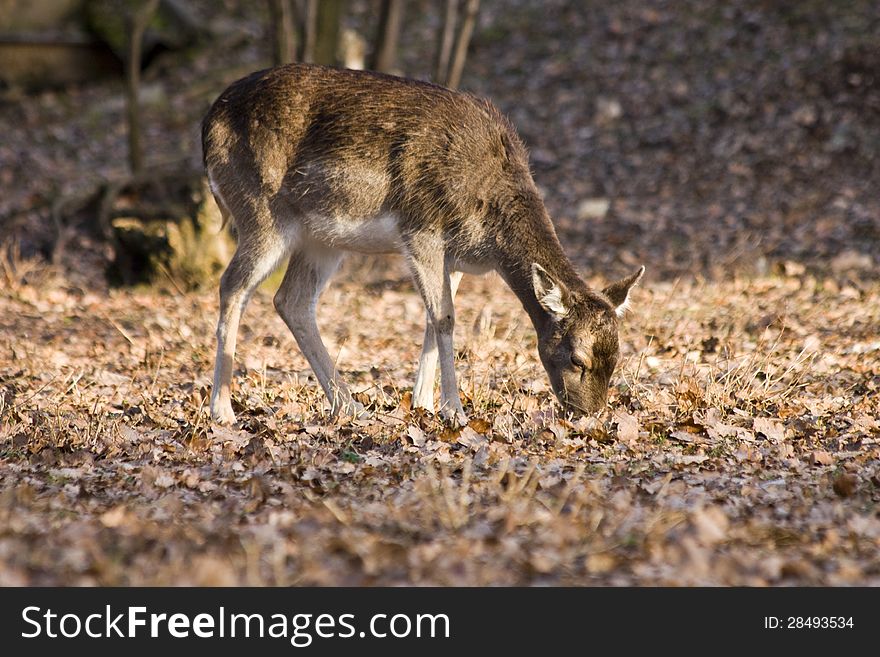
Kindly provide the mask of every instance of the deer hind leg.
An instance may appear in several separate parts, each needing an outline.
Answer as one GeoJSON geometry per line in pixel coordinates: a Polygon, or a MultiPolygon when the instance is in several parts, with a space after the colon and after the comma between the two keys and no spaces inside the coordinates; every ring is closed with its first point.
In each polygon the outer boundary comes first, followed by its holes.
{"type": "MultiPolygon", "coordinates": [[[[455,319],[449,268],[445,256],[445,246],[441,238],[421,235],[410,239],[406,245],[406,253],[413,276],[425,304],[429,323],[433,327],[436,350],[441,372],[441,402],[440,411],[444,418],[462,425],[468,423],[462,407],[457,384],[454,363],[453,335],[455,319]]],[[[420,393],[426,388],[427,377],[423,377],[420,393]]]]}
{"type": "MultiPolygon", "coordinates": [[[[419,359],[419,364],[413,391],[413,406],[417,408],[423,408],[431,412],[434,412],[434,389],[438,356],[437,343],[433,324],[429,315],[426,314],[426,326],[422,349],[419,359]]],[[[453,302],[463,274],[456,270],[449,275],[451,295],[453,302]]]]}
{"type": "Polygon", "coordinates": [[[235,416],[232,409],[230,388],[239,322],[252,293],[261,282],[265,280],[288,250],[288,245],[281,240],[259,242],[252,240],[242,239],[220,281],[220,313],[217,330],[217,347],[213,387],[211,399],[211,418],[219,424],[231,424],[235,422],[235,416]]]}
{"type": "Polygon", "coordinates": [[[292,254],[285,276],[274,299],[276,309],[291,331],[301,351],[309,363],[331,404],[331,411],[334,415],[340,413],[359,416],[363,413],[363,406],[352,399],[349,389],[341,379],[319,333],[316,318],[317,302],[324,287],[339,265],[342,255],[340,251],[310,245],[308,250],[302,249],[292,254]]]}

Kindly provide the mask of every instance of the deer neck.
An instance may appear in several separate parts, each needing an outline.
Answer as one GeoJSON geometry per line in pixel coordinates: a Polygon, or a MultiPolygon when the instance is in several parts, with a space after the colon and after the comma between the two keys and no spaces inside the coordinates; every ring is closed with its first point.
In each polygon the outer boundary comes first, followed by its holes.
{"type": "Polygon", "coordinates": [[[585,291],[586,286],[563,250],[542,202],[538,199],[533,199],[515,210],[503,224],[504,228],[499,240],[498,272],[519,299],[540,336],[549,330],[552,322],[551,316],[538,301],[534,289],[532,274],[532,264],[536,262],[573,293],[585,291]]]}

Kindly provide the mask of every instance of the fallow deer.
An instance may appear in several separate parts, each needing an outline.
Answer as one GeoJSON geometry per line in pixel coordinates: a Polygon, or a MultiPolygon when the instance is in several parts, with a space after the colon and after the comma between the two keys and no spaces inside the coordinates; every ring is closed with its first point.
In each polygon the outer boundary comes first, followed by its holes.
{"type": "Polygon", "coordinates": [[[594,412],[604,405],[611,376],[618,358],[618,324],[633,285],[641,278],[644,268],[600,291],[587,287],[565,254],[530,173],[527,152],[511,123],[488,101],[428,83],[374,73],[305,65],[289,65],[253,73],[229,86],[211,107],[202,124],[203,156],[211,190],[224,218],[233,222],[238,246],[220,282],[220,310],[211,415],[218,424],[235,422],[229,390],[239,321],[253,291],[286,257],[289,266],[273,302],[329,398],[333,412],[357,414],[363,411],[339,376],[319,334],[315,316],[319,295],[347,252],[403,254],[426,307],[427,323],[413,394],[413,405],[433,411],[436,365],[440,364],[440,410],[445,420],[466,423],[454,372],[453,330],[455,321],[453,300],[461,273],[497,271],[521,302],[537,332],[539,354],[555,394],[565,409],[581,414],[594,412]]]}

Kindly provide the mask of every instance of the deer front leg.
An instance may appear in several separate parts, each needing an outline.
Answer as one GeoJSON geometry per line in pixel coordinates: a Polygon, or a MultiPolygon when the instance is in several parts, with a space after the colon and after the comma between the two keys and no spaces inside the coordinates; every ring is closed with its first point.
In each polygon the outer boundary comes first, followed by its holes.
{"type": "MultiPolygon", "coordinates": [[[[442,240],[439,236],[416,235],[406,244],[409,263],[417,286],[425,304],[429,323],[433,328],[437,354],[441,372],[441,402],[440,411],[445,419],[463,425],[467,424],[467,418],[462,407],[455,375],[453,337],[455,318],[450,277],[442,240]]],[[[426,397],[424,393],[425,388],[432,391],[432,380],[430,386],[427,377],[423,377],[419,391],[422,399],[426,397]]]]}
{"type": "MultiPolygon", "coordinates": [[[[430,317],[426,314],[426,327],[422,349],[419,359],[419,365],[413,390],[413,406],[417,408],[423,408],[431,412],[434,412],[434,388],[438,354],[437,343],[433,324],[430,317]]],[[[453,302],[463,274],[459,270],[451,273],[449,277],[451,294],[453,302]]]]}
{"type": "Polygon", "coordinates": [[[274,298],[274,306],[291,331],[301,351],[309,363],[318,381],[331,403],[331,413],[335,415],[341,413],[356,416],[362,415],[364,410],[362,405],[353,399],[347,386],[341,379],[319,333],[316,320],[316,305],[321,292],[341,261],[341,254],[337,251],[312,246],[308,251],[304,249],[293,253],[283,280],[274,298]]]}

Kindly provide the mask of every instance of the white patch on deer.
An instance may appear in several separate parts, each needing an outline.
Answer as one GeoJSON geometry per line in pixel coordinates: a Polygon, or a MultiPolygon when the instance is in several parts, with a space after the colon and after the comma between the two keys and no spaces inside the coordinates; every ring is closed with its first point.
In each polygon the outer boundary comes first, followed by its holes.
{"type": "Polygon", "coordinates": [[[489,261],[483,262],[473,261],[469,261],[458,259],[453,259],[451,263],[450,270],[475,275],[482,275],[488,272],[494,268],[494,263],[489,261]]]}
{"type": "Polygon", "coordinates": [[[315,240],[335,248],[367,254],[379,254],[399,251],[402,246],[397,216],[393,214],[383,214],[367,219],[360,218],[338,217],[329,220],[322,217],[312,217],[308,222],[309,231],[315,240]]]}

